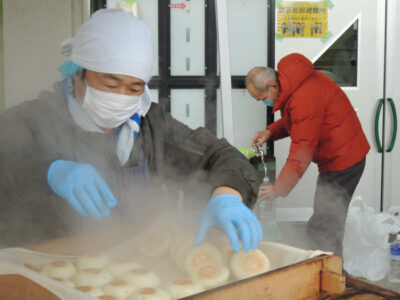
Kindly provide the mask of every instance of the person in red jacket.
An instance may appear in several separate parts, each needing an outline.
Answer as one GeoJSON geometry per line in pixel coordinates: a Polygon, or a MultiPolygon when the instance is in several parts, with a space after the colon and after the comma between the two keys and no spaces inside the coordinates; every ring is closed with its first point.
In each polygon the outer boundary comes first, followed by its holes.
{"type": "Polygon", "coordinates": [[[246,86],[251,96],[259,101],[263,101],[268,106],[273,106],[273,112],[280,110],[282,118],[267,126],[265,131],[256,132],[251,144],[260,146],[270,139],[274,141],[290,136],[291,142],[288,158],[273,186],[260,187],[259,200],[267,198],[271,201],[277,197],[286,197],[300,179],[312,161],[318,165],[319,173],[314,200],[314,212],[307,225],[307,231],[311,247],[334,252],[337,256],[342,256],[342,244],[346,216],[349,203],[365,167],[365,159],[370,147],[357,116],[349,100],[340,87],[324,74],[314,69],[310,60],[297,52],[283,57],[278,64],[278,72],[271,68],[257,67],[250,70],[246,79],[246,86]]]}

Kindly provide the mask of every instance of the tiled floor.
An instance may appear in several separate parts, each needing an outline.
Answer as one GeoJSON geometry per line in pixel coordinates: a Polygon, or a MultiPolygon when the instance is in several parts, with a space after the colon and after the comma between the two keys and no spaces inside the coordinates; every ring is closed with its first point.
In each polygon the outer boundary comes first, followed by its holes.
{"type": "MultiPolygon", "coordinates": [[[[289,245],[303,249],[309,249],[305,239],[306,233],[306,222],[293,222],[291,223],[279,223],[278,228],[280,232],[281,238],[280,242],[289,245]]],[[[390,290],[400,293],[400,283],[393,283],[389,281],[387,277],[380,281],[376,281],[372,282],[365,279],[361,279],[370,283],[384,288],[390,290]]]]}

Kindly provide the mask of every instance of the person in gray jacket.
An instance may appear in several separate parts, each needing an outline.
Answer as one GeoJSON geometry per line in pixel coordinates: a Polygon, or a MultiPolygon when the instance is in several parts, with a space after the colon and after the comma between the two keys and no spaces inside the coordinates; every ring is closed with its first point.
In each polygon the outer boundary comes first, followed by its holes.
{"type": "Polygon", "coordinates": [[[105,9],[97,12],[81,26],[75,36],[63,42],[61,46],[62,53],[70,58],[59,68],[65,79],[53,92],[42,92],[39,98],[8,109],[0,117],[0,246],[8,246],[35,243],[70,233],[71,229],[89,216],[97,220],[112,215],[122,204],[122,210],[135,210],[142,202],[153,201],[139,192],[144,189],[153,190],[160,182],[175,181],[191,178],[198,184],[204,181],[209,200],[205,206],[196,235],[196,245],[203,242],[210,226],[220,227],[227,235],[235,251],[239,251],[239,239],[244,251],[255,249],[262,236],[260,224],[250,209],[256,200],[256,194],[260,182],[255,169],[244,156],[224,139],[218,139],[205,128],[191,129],[175,119],[159,105],[151,102],[147,85],[152,73],[152,52],[150,31],[143,22],[119,9],[105,9]],[[120,190],[130,190],[129,197],[124,197],[120,190]],[[130,205],[124,206],[124,198],[130,205]]]}

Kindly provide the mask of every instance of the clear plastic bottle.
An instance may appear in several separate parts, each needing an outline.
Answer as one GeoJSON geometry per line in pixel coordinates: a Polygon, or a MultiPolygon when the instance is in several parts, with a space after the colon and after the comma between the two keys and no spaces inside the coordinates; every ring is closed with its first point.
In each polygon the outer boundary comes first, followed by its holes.
{"type": "MultiPolygon", "coordinates": [[[[262,224],[269,223],[276,223],[276,206],[275,201],[269,201],[269,199],[265,199],[257,202],[256,209],[256,213],[259,219],[262,224]]],[[[262,182],[260,186],[266,186],[271,185],[271,184],[268,177],[264,177],[262,182]]]]}
{"type": "Polygon", "coordinates": [[[388,278],[390,282],[396,283],[400,283],[400,234],[397,234],[396,239],[391,245],[390,248],[390,263],[389,274],[388,278]]]}
{"type": "MultiPolygon", "coordinates": [[[[269,199],[265,199],[256,203],[255,212],[260,222],[263,229],[263,239],[271,241],[280,241],[280,235],[279,231],[277,227],[276,214],[276,200],[269,201],[269,199]]],[[[271,185],[269,178],[265,176],[260,186],[266,186],[271,185]]]]}

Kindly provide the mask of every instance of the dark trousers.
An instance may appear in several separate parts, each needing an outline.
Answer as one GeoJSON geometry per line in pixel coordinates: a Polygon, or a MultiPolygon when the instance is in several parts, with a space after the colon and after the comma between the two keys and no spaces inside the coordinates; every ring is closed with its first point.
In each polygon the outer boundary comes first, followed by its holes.
{"type": "Polygon", "coordinates": [[[342,171],[334,172],[320,173],[317,180],[317,186],[314,199],[314,209],[313,214],[307,224],[307,232],[310,248],[334,252],[334,255],[342,257],[342,244],[344,233],[345,223],[349,204],[353,195],[354,191],[358,184],[365,167],[365,158],[359,162],[352,166],[342,171]]]}

